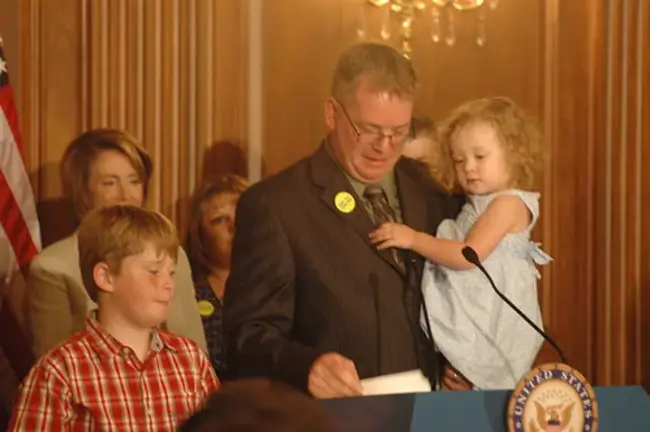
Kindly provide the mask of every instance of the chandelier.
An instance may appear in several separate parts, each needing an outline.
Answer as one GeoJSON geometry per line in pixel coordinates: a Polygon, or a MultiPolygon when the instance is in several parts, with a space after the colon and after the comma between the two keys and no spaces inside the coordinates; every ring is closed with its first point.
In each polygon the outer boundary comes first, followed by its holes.
{"type": "Polygon", "coordinates": [[[448,47],[456,44],[456,31],[454,19],[455,12],[463,12],[476,10],[477,27],[475,41],[478,46],[482,47],[487,43],[485,6],[492,10],[496,9],[499,0],[364,0],[361,9],[361,14],[358,22],[357,33],[360,38],[366,38],[366,28],[365,5],[368,4],[383,9],[383,15],[380,35],[383,40],[389,40],[392,34],[391,23],[392,16],[396,16],[399,27],[399,33],[401,44],[401,51],[406,57],[410,58],[412,51],[411,39],[412,31],[412,24],[417,15],[425,14],[427,3],[430,3],[431,29],[431,38],[434,43],[438,43],[443,40],[448,47]]]}

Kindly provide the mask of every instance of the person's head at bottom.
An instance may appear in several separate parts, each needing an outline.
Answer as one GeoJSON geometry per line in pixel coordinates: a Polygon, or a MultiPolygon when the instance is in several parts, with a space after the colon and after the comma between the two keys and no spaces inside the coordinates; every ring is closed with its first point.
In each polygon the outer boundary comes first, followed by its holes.
{"type": "Polygon", "coordinates": [[[291,387],[281,383],[264,379],[247,379],[226,383],[210,397],[203,410],[196,413],[181,426],[180,432],[255,432],[259,431],[270,432],[329,432],[333,431],[324,408],[318,401],[291,387]]]}

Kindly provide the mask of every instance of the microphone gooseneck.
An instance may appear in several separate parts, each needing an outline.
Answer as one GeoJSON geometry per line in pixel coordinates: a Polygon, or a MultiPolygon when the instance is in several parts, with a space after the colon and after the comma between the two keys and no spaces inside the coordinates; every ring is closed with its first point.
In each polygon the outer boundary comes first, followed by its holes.
{"type": "Polygon", "coordinates": [[[466,246],[462,249],[462,253],[465,260],[477,267],[487,278],[492,288],[499,297],[513,310],[522,318],[540,335],[553,346],[561,360],[561,362],[566,364],[567,360],[562,351],[553,339],[545,332],[541,329],[504,295],[497,287],[490,275],[481,263],[477,253],[474,249],[469,246],[466,246]]]}

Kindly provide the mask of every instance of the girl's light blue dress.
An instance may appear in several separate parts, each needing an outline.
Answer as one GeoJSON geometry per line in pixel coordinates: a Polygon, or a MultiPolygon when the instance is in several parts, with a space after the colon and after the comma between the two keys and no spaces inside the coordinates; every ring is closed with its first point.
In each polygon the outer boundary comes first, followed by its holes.
{"type": "MultiPolygon", "coordinates": [[[[505,304],[491,288],[487,279],[478,269],[464,270],[454,270],[428,261],[421,282],[433,339],[437,347],[451,364],[477,387],[481,389],[512,389],[521,378],[529,371],[544,340],[528,324],[505,304]]],[[[530,235],[539,215],[539,194],[517,190],[509,190],[495,194],[470,196],[456,220],[446,219],[438,226],[437,237],[464,241],[477,219],[484,213],[492,199],[501,194],[509,194],[519,197],[526,205],[532,216],[531,224],[521,233],[507,234],[483,263],[499,289],[533,321],[541,328],[542,324],[537,291],[537,280],[540,276],[534,264],[545,265],[552,259],[530,240],[530,235]]],[[[420,323],[426,331],[427,327],[423,311],[420,323]]]]}

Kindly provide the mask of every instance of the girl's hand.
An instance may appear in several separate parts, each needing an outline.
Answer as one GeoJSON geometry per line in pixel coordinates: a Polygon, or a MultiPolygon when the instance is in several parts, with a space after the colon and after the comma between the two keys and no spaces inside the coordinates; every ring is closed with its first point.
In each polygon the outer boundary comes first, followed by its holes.
{"type": "Polygon", "coordinates": [[[381,250],[393,247],[404,249],[411,249],[416,233],[416,231],[405,225],[393,223],[385,223],[369,235],[370,242],[375,245],[381,250]]]}

